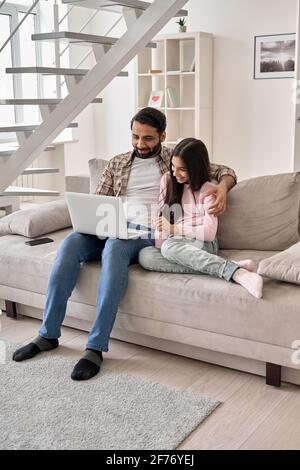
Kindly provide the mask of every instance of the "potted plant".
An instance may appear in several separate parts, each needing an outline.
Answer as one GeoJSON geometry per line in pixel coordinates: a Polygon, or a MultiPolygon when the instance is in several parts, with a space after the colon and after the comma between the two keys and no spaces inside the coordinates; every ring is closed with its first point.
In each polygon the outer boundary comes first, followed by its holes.
{"type": "Polygon", "coordinates": [[[182,32],[186,32],[187,27],[186,26],[186,18],[184,17],[182,18],[178,18],[180,19],[176,22],[179,26],[179,31],[182,32]]]}

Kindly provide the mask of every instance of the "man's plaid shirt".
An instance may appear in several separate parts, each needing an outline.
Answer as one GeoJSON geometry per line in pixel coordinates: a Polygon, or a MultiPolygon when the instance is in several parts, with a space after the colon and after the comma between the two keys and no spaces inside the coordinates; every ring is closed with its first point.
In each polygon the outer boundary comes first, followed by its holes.
{"type": "MultiPolygon", "coordinates": [[[[119,197],[120,196],[126,196],[128,182],[132,163],[134,156],[134,151],[123,154],[117,155],[109,161],[100,178],[94,194],[113,196],[119,197]]],[[[162,151],[156,158],[161,174],[162,175],[169,171],[170,171],[170,161],[173,155],[173,149],[162,146],[162,151]]],[[[211,178],[216,182],[220,182],[220,180],[223,176],[228,175],[233,177],[236,184],[237,180],[235,172],[231,169],[223,165],[211,164],[211,178]]]]}

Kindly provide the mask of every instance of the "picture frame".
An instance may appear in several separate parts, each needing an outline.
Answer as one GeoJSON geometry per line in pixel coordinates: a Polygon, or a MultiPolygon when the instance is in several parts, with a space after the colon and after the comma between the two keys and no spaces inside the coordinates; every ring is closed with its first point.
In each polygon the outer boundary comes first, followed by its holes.
{"type": "Polygon", "coordinates": [[[150,94],[148,105],[148,106],[156,108],[161,108],[162,106],[164,95],[164,91],[162,90],[152,90],[150,94]]]}
{"type": "Polygon", "coordinates": [[[295,33],[290,33],[288,34],[282,34],[259,36],[255,36],[254,43],[254,79],[265,79],[294,78],[295,74],[296,35],[295,33]]]}

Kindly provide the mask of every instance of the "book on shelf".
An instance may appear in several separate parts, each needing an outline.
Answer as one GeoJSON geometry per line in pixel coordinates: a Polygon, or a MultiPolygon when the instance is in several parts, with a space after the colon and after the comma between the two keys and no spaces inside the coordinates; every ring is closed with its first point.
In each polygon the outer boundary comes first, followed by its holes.
{"type": "Polygon", "coordinates": [[[189,67],[187,63],[187,68],[182,69],[181,72],[185,73],[190,72],[195,72],[195,58],[194,56],[190,66],[189,67]]]}
{"type": "Polygon", "coordinates": [[[150,95],[149,100],[148,106],[156,108],[158,108],[162,107],[163,98],[164,96],[164,92],[163,90],[159,90],[157,91],[153,90],[150,95]]]}
{"type": "Polygon", "coordinates": [[[189,72],[190,71],[191,72],[195,72],[195,55],[191,64],[189,72]]]}
{"type": "Polygon", "coordinates": [[[162,73],[162,70],[160,69],[149,69],[148,72],[150,74],[162,73]]]}
{"type": "Polygon", "coordinates": [[[176,108],[179,106],[177,92],[175,88],[173,87],[168,87],[167,86],[166,91],[168,102],[168,107],[176,108]]]}

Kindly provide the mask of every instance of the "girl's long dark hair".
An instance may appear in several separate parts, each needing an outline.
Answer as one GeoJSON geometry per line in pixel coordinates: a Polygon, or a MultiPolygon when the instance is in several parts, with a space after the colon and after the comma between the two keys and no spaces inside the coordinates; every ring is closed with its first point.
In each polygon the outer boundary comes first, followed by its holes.
{"type": "MultiPolygon", "coordinates": [[[[207,149],[204,143],[200,140],[193,138],[186,138],[179,143],[174,149],[173,156],[180,157],[184,163],[188,173],[189,182],[192,192],[198,191],[204,183],[211,180],[210,165],[209,157],[207,149]]],[[[165,203],[170,207],[175,204],[181,205],[181,203],[184,185],[179,183],[173,174],[172,169],[172,160],[171,158],[170,167],[170,178],[167,189],[165,203]]]]}

